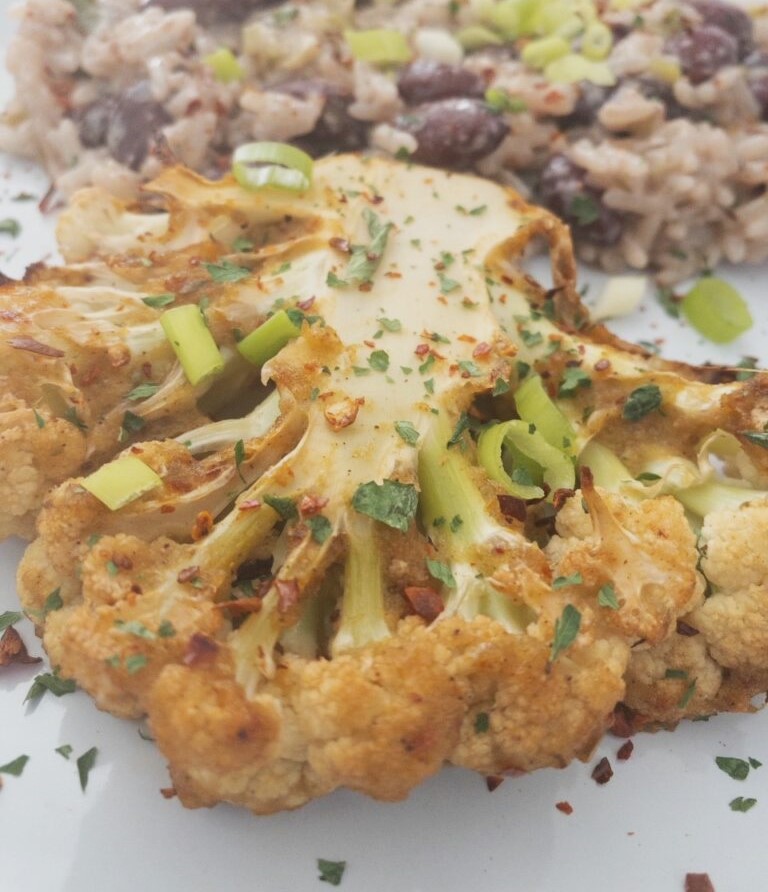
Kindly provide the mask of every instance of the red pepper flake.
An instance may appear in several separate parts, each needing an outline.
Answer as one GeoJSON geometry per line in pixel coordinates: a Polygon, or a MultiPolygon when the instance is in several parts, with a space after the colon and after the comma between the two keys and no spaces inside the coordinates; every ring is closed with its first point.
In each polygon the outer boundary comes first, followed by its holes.
{"type": "Polygon", "coordinates": [[[498,501],[499,507],[504,517],[511,520],[517,520],[521,522],[525,522],[527,515],[527,507],[525,501],[516,497],[509,495],[498,495],[498,501]]]}
{"type": "Polygon", "coordinates": [[[119,568],[123,570],[129,570],[133,569],[133,561],[129,556],[125,555],[114,555],[113,553],[112,559],[113,563],[119,568]]]}
{"type": "Polygon", "coordinates": [[[430,345],[421,343],[417,346],[414,352],[417,356],[423,356],[427,355],[430,351],[430,345]]]}
{"type": "Polygon", "coordinates": [[[504,779],[503,777],[496,775],[492,775],[490,776],[486,776],[485,781],[488,792],[493,792],[503,783],[504,779]]]}
{"type": "Polygon", "coordinates": [[[327,406],[324,410],[324,415],[327,422],[334,431],[339,431],[355,423],[360,407],[366,402],[364,397],[354,399],[346,397],[327,406]]]}
{"type": "Polygon", "coordinates": [[[677,633],[686,637],[693,637],[699,634],[699,630],[692,626],[682,620],[677,620],[676,629],[677,633]]]}
{"type": "Polygon", "coordinates": [[[201,633],[194,633],[189,640],[183,658],[184,665],[193,666],[198,664],[212,661],[218,652],[219,646],[213,639],[201,633]]]}
{"type": "Polygon", "coordinates": [[[574,809],[568,801],[562,801],[555,804],[556,809],[567,815],[571,815],[574,809]]]}
{"type": "Polygon", "coordinates": [[[715,888],[710,879],[708,873],[687,873],[685,877],[685,892],[715,892],[715,888]]]}
{"type": "Polygon", "coordinates": [[[594,370],[599,372],[607,370],[611,368],[611,362],[607,359],[603,358],[594,364],[594,370]]]}
{"type": "Polygon", "coordinates": [[[618,737],[628,738],[634,735],[638,731],[635,721],[635,716],[633,712],[623,704],[618,704],[615,708],[610,729],[612,734],[618,737]]]}
{"type": "Polygon", "coordinates": [[[358,291],[365,292],[370,292],[373,287],[373,282],[363,282],[358,287],[358,291]]]}
{"type": "Polygon", "coordinates": [[[173,799],[177,794],[177,790],[173,787],[169,787],[165,788],[160,788],[159,793],[166,799],[173,799]]]}
{"type": "Polygon", "coordinates": [[[262,503],[259,499],[250,499],[242,501],[238,505],[238,510],[243,511],[257,509],[261,507],[262,503]]]}
{"type": "Polygon", "coordinates": [[[214,524],[214,520],[212,514],[207,511],[201,511],[196,518],[191,533],[192,540],[196,542],[201,540],[212,531],[214,524]]]}
{"type": "Polygon", "coordinates": [[[416,614],[429,623],[433,622],[440,614],[444,607],[443,601],[439,594],[432,588],[423,586],[406,586],[404,590],[405,595],[416,614]]]}
{"type": "Polygon", "coordinates": [[[562,509],[568,499],[574,495],[575,491],[576,490],[565,488],[556,489],[553,495],[553,506],[556,512],[562,509]]]}
{"type": "Polygon", "coordinates": [[[475,358],[481,358],[487,356],[491,353],[492,349],[491,345],[486,342],[480,342],[474,349],[472,355],[475,358]]]}
{"type": "Polygon", "coordinates": [[[20,635],[13,626],[9,626],[5,630],[0,641],[0,667],[7,666],[13,664],[31,664],[38,663],[42,661],[40,657],[33,657],[28,654],[26,647],[20,635]]]}
{"type": "Polygon", "coordinates": [[[199,566],[195,565],[182,569],[177,576],[177,582],[181,584],[187,583],[198,577],[200,570],[199,566]]]}
{"type": "Polygon", "coordinates": [[[13,337],[6,342],[13,348],[49,357],[58,358],[62,357],[66,354],[60,349],[46,345],[32,338],[26,337],[13,337]]]}
{"type": "Polygon", "coordinates": [[[626,761],[630,758],[632,754],[634,749],[634,745],[632,740],[627,740],[619,749],[617,752],[617,759],[621,761],[626,761]]]}
{"type": "Polygon", "coordinates": [[[328,503],[329,499],[324,497],[317,496],[309,494],[305,494],[301,499],[298,506],[301,515],[305,517],[315,515],[321,511],[328,503]]]}
{"type": "Polygon", "coordinates": [[[170,504],[163,504],[160,508],[160,514],[166,514],[175,513],[176,507],[170,504]]]}
{"type": "Polygon", "coordinates": [[[599,785],[603,785],[609,782],[614,773],[609,761],[607,757],[603,757],[597,764],[593,770],[591,776],[594,781],[599,785]]]}
{"type": "Polygon", "coordinates": [[[375,341],[369,340],[364,340],[363,343],[367,346],[372,349],[376,347],[377,345],[375,341]]]}
{"type": "Polygon", "coordinates": [[[310,297],[297,303],[298,308],[305,311],[310,309],[315,302],[316,298],[314,295],[310,297]]]}
{"type": "Polygon", "coordinates": [[[367,199],[373,204],[376,205],[381,204],[384,200],[384,196],[376,194],[367,199]]]}
{"type": "Polygon", "coordinates": [[[299,602],[300,598],[300,590],[297,581],[293,579],[286,580],[280,579],[275,580],[275,586],[278,596],[278,611],[281,613],[286,613],[296,606],[299,602]]]}

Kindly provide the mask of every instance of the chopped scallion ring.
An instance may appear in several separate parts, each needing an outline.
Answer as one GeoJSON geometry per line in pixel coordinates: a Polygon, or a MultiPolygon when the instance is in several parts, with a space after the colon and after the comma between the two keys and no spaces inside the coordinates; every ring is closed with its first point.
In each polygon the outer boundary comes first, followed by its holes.
{"type": "Polygon", "coordinates": [[[682,302],[682,310],[691,325],[707,338],[716,343],[729,343],[752,327],[753,320],[747,304],[737,290],[722,279],[715,277],[706,277],[699,280],[685,296],[682,302]]]}
{"type": "Polygon", "coordinates": [[[231,50],[225,47],[220,48],[204,57],[203,61],[212,71],[216,80],[222,83],[229,83],[243,79],[245,72],[240,62],[234,55],[231,50]]]}
{"type": "Polygon", "coordinates": [[[310,187],[312,179],[313,161],[309,155],[296,147],[276,142],[255,142],[242,145],[236,149],[232,157],[232,173],[239,184],[245,188],[254,190],[268,187],[272,187],[294,191],[305,191],[310,187]]]}
{"type": "Polygon", "coordinates": [[[222,371],[224,367],[224,360],[214,339],[206,324],[200,309],[195,305],[189,304],[167,310],[160,316],[160,323],[179,360],[187,378],[193,386],[222,371]]]}
{"type": "Polygon", "coordinates": [[[162,484],[162,480],[158,474],[134,455],[124,455],[104,465],[81,481],[81,485],[111,510],[115,511],[162,484]]]}
{"type": "Polygon", "coordinates": [[[279,352],[287,343],[298,335],[301,330],[291,320],[285,310],[280,310],[272,316],[238,343],[237,348],[244,358],[255,365],[260,366],[279,352]]]}
{"type": "Polygon", "coordinates": [[[398,31],[389,29],[372,29],[359,31],[346,30],[343,35],[354,57],[359,60],[376,64],[399,64],[407,62],[412,58],[412,52],[404,35],[398,31]]]}
{"type": "Polygon", "coordinates": [[[576,433],[566,417],[548,395],[539,376],[533,375],[526,379],[515,391],[514,397],[518,415],[526,422],[534,424],[546,441],[556,448],[573,456],[575,449],[576,433]]]}

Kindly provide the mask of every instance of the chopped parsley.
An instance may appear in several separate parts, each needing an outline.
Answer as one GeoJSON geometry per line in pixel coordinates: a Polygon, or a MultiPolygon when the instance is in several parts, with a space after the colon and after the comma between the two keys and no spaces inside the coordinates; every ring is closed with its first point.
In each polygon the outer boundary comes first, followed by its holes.
{"type": "Polygon", "coordinates": [[[34,702],[40,699],[47,691],[58,697],[75,692],[76,684],[73,679],[66,679],[59,677],[57,669],[51,673],[43,673],[35,677],[35,678],[25,697],[24,702],[34,702]]]}
{"type": "Polygon", "coordinates": [[[79,779],[82,791],[85,792],[88,783],[90,772],[93,768],[96,762],[98,751],[97,747],[92,747],[81,755],[76,761],[79,779]]]}
{"type": "Polygon", "coordinates": [[[740,796],[730,801],[729,806],[732,811],[745,813],[752,809],[757,803],[757,799],[753,798],[745,798],[740,796]]]}
{"type": "Polygon", "coordinates": [[[73,748],[70,744],[65,744],[55,748],[55,752],[61,755],[64,759],[69,760],[70,756],[73,752],[73,748]]]}
{"type": "Polygon", "coordinates": [[[142,302],[148,306],[154,308],[159,309],[167,306],[175,301],[175,295],[170,293],[163,293],[158,295],[153,295],[142,298],[142,302]]]}
{"type": "Polygon", "coordinates": [[[598,590],[598,605],[604,607],[615,610],[619,610],[619,605],[615,590],[612,584],[606,583],[598,590]]]}
{"type": "Polygon", "coordinates": [[[559,385],[558,394],[561,397],[567,397],[574,396],[580,388],[586,388],[592,386],[592,380],[588,373],[578,367],[567,367],[564,371],[563,376],[559,385]]]}
{"type": "Polygon", "coordinates": [[[750,442],[764,448],[768,448],[768,432],[752,431],[741,431],[740,434],[742,436],[750,442]]]}
{"type": "Polygon", "coordinates": [[[30,757],[27,755],[22,755],[0,767],[0,773],[8,774],[17,777],[21,776],[26,765],[30,757]]]}
{"type": "Polygon", "coordinates": [[[371,481],[360,485],[354,493],[352,504],[356,511],[372,518],[402,532],[406,532],[415,516],[418,505],[418,495],[414,484],[404,484],[398,481],[386,479],[381,484],[371,481]]]}
{"type": "Polygon", "coordinates": [[[213,281],[220,284],[237,282],[251,275],[251,270],[245,267],[239,266],[231,261],[224,260],[220,263],[208,263],[204,264],[209,275],[213,281]]]}
{"type": "Polygon", "coordinates": [[[34,416],[36,424],[39,429],[43,429],[45,427],[46,423],[44,419],[36,409],[33,409],[34,416]]]}
{"type": "Polygon", "coordinates": [[[480,377],[483,373],[482,369],[473,361],[469,360],[462,360],[457,363],[463,374],[469,377],[480,377]]]}
{"type": "Polygon", "coordinates": [[[312,538],[317,544],[322,544],[329,538],[332,533],[333,529],[332,525],[329,519],[322,515],[317,515],[306,518],[305,522],[310,530],[312,538]]]}
{"type": "Polygon", "coordinates": [[[317,858],[317,868],[319,872],[319,880],[335,886],[340,886],[346,867],[346,861],[333,861],[317,858]]]}
{"type": "Polygon", "coordinates": [[[474,725],[474,729],[476,733],[480,734],[489,732],[490,726],[490,717],[488,713],[484,712],[481,712],[476,715],[474,725]]]}
{"type": "Polygon", "coordinates": [[[558,589],[569,586],[575,585],[579,585],[583,583],[583,576],[579,571],[569,576],[561,576],[554,579],[552,583],[552,589],[558,589]]]}
{"type": "Polygon", "coordinates": [[[23,617],[22,612],[12,611],[6,611],[0,615],[0,632],[2,632],[9,627],[21,621],[23,617]]]}
{"type": "Polygon", "coordinates": [[[129,675],[135,674],[144,668],[148,662],[148,658],[143,654],[133,654],[126,657],[124,662],[125,668],[129,675]]]}
{"type": "Polygon", "coordinates": [[[593,196],[585,193],[581,193],[574,196],[570,202],[568,208],[568,216],[574,220],[577,225],[582,226],[586,226],[598,220],[600,216],[599,205],[593,196]]]}
{"type": "Polygon", "coordinates": [[[734,780],[745,780],[749,774],[750,768],[750,763],[742,758],[719,756],[714,759],[718,768],[734,780]]]}
{"type": "Polygon", "coordinates": [[[445,294],[451,293],[460,287],[460,283],[441,272],[438,272],[438,276],[441,292],[445,294]]]}
{"type": "Polygon", "coordinates": [[[327,273],[326,283],[331,287],[342,287],[366,285],[370,283],[382,259],[393,223],[384,223],[372,210],[365,208],[363,214],[371,241],[369,245],[352,245],[350,259],[343,277],[339,276],[332,272],[327,273]]]}
{"type": "Polygon", "coordinates": [[[628,397],[622,410],[622,417],[626,420],[637,421],[653,411],[660,409],[662,402],[662,396],[660,388],[654,384],[647,384],[639,387],[632,391],[628,397]]]}
{"type": "Polygon", "coordinates": [[[265,495],[262,499],[267,505],[277,512],[280,517],[286,521],[296,520],[298,517],[298,510],[294,500],[289,498],[265,495]]]}
{"type": "Polygon", "coordinates": [[[374,350],[368,358],[368,363],[371,368],[376,371],[385,372],[388,370],[390,361],[388,352],[382,350],[374,350]]]}
{"type": "Polygon", "coordinates": [[[153,396],[159,389],[160,385],[148,382],[139,385],[132,389],[127,395],[127,399],[131,401],[138,401],[153,396]]]}
{"type": "Polygon", "coordinates": [[[239,439],[234,446],[234,452],[235,464],[238,475],[243,483],[247,483],[242,473],[241,467],[242,463],[245,459],[246,452],[245,451],[245,447],[243,439],[239,439]]]}
{"type": "Polygon", "coordinates": [[[566,604],[560,617],[556,620],[553,639],[549,661],[551,663],[555,661],[559,655],[571,645],[575,640],[578,634],[581,623],[581,614],[572,604],[566,604]]]}
{"type": "Polygon", "coordinates": [[[396,421],[394,424],[395,429],[398,434],[404,441],[410,445],[416,445],[419,439],[419,434],[417,430],[410,421],[396,421]]]}
{"type": "Polygon", "coordinates": [[[434,578],[450,589],[456,588],[456,582],[449,565],[437,560],[427,558],[426,563],[429,574],[434,578]]]}
{"type": "Polygon", "coordinates": [[[0,233],[9,235],[13,238],[17,238],[21,231],[21,225],[15,218],[5,218],[0,221],[0,233]]]}
{"type": "Polygon", "coordinates": [[[380,324],[383,329],[389,332],[398,332],[402,330],[402,323],[397,319],[391,319],[384,317],[379,317],[376,321],[380,324]]]}
{"type": "Polygon", "coordinates": [[[118,438],[118,442],[123,442],[135,434],[141,431],[146,425],[145,419],[138,415],[130,411],[126,411],[123,416],[120,432],[118,438]]]}

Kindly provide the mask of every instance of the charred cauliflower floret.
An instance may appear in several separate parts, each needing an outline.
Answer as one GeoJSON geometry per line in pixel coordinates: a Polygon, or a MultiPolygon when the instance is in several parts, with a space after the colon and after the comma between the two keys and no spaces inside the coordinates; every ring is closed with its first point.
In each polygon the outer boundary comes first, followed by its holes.
{"type": "Polygon", "coordinates": [[[738,586],[715,569],[739,550],[738,533],[763,478],[760,438],[744,432],[761,390],[751,382],[709,383],[705,372],[648,357],[589,324],[574,288],[568,235],[555,219],[488,181],[383,160],[341,155],[316,164],[313,186],[297,194],[270,188],[248,192],[230,179],[213,184],[175,168],[151,184],[152,204],[129,209],[92,191],[76,201],[64,244],[79,268],[176,270],[153,289],[203,306],[202,341],[180,328],[169,337],[178,356],[164,380],[182,380],[199,358],[195,342],[223,351],[221,366],[197,385],[182,382],[189,430],[165,430],[177,439],[132,441],[119,456],[91,473],[87,462],[45,498],[35,539],[19,567],[19,587],[26,611],[38,622],[53,665],[92,694],[99,706],[121,716],[147,715],[183,803],[195,807],[229,800],[261,814],[294,807],[343,786],[386,800],[398,799],[447,761],[490,775],[560,766],[589,755],[622,699],[650,722],[681,718],[700,701],[741,709],[762,678],[760,622],[744,640],[756,655],[739,663],[738,628],[765,597],[761,563],[744,566],[738,586]],[[556,286],[547,293],[522,271],[519,259],[531,241],[542,237],[549,243],[556,286]],[[740,521],[719,523],[704,505],[716,489],[740,521]],[[688,665],[701,677],[695,691],[686,682],[688,665]],[[105,239],[92,233],[104,219],[105,239]]]}

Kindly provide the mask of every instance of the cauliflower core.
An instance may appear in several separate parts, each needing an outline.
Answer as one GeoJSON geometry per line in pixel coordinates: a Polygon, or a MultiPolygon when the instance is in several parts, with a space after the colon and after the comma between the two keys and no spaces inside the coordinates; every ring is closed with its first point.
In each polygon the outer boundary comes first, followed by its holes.
{"type": "MultiPolygon", "coordinates": [[[[702,618],[686,658],[703,664],[701,689],[713,703],[736,660],[720,615],[749,610],[763,579],[745,580],[731,601],[705,600],[696,538],[673,486],[647,492],[624,467],[635,431],[620,409],[634,388],[662,384],[679,428],[689,419],[690,449],[727,416],[737,384],[712,385],[627,349],[587,322],[575,293],[570,243],[560,222],[494,183],[380,159],[339,156],[316,163],[313,186],[299,195],[273,190],[246,192],[230,180],[212,184],[182,169],[170,169],[151,185],[152,207],[125,208],[94,190],[82,194],[64,219],[62,236],[75,270],[46,273],[53,306],[66,299],[65,280],[139,314],[158,312],[136,296],[141,290],[200,305],[225,361],[221,376],[191,388],[162,340],[152,341],[152,386],[127,396],[146,360],[124,341],[126,361],[97,400],[77,380],[64,331],[24,310],[25,321],[64,357],[19,351],[29,368],[11,401],[32,431],[45,375],[58,376],[89,422],[60,466],[46,462],[50,441],[29,442],[16,463],[27,499],[15,516],[31,518],[47,484],[117,452],[128,399],[138,430],[177,435],[177,440],[131,439],[126,451],[157,473],[160,484],[111,512],[74,477],[48,494],[18,576],[24,608],[39,620],[51,662],[90,693],[100,707],[122,716],[148,716],[182,802],[193,807],[229,800],[261,814],[294,807],[343,785],[384,800],[398,799],[448,761],[487,774],[533,770],[588,757],[626,691],[642,697],[639,675],[660,672],[683,617],[702,618]],[[542,425],[571,481],[580,466],[580,490],[565,489],[527,502],[514,494],[542,469],[504,440],[502,458],[512,477],[490,477],[477,431],[517,414],[536,429],[515,389],[534,371],[550,386],[537,407],[552,423],[542,425]],[[291,320],[296,334],[257,369],[238,354],[237,345],[280,312],[291,320]],[[516,263],[528,244],[539,237],[549,242],[556,288],[545,293],[516,263]],[[557,381],[576,381],[571,368],[599,368],[588,386],[597,402],[590,413],[557,381]],[[593,440],[622,472],[618,483],[579,457],[593,440]],[[48,594],[58,588],[64,606],[46,612],[48,594]]],[[[744,666],[738,708],[762,671],[760,657],[744,666]]],[[[62,403],[38,430],[73,432],[62,403]]],[[[707,559],[715,565],[717,530],[704,525],[707,559]]],[[[79,350],[101,357],[87,324],[79,350]]]]}

